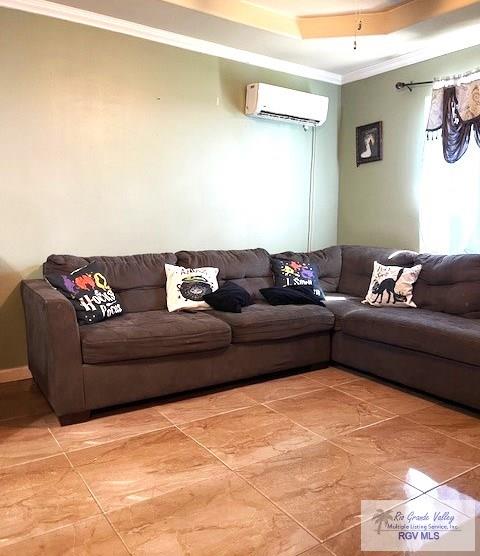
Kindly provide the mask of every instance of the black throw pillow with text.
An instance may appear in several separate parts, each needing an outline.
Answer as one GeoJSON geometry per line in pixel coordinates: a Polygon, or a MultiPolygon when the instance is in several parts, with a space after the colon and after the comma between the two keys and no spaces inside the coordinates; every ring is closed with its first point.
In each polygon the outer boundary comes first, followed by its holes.
{"type": "Polygon", "coordinates": [[[123,309],[117,297],[111,288],[101,268],[95,261],[68,274],[54,273],[45,275],[45,279],[56,289],[71,301],[75,309],[78,323],[82,325],[99,322],[122,313],[123,309]]]}
{"type": "Polygon", "coordinates": [[[321,296],[321,289],[319,283],[319,278],[317,269],[311,264],[301,262],[289,259],[281,259],[273,258],[271,261],[275,286],[312,286],[314,294],[321,296]]]}

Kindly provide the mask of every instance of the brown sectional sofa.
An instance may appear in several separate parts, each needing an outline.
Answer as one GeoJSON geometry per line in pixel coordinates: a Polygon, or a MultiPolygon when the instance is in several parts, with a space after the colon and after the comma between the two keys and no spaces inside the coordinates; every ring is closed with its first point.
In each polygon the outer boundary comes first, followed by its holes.
{"type": "Polygon", "coordinates": [[[118,294],[126,312],[119,317],[88,326],[78,327],[73,307],[68,300],[42,280],[26,280],[21,285],[26,317],[29,366],[37,383],[64,424],[88,418],[91,410],[300,367],[338,362],[480,410],[480,320],[480,254],[444,257],[357,246],[336,246],[310,253],[284,253],[272,256],[290,256],[315,263],[319,269],[320,283],[327,295],[326,308],[315,306],[270,306],[260,297],[259,288],[273,285],[270,254],[263,249],[166,253],[117,257],[50,256],[44,266],[44,272],[71,271],[95,260],[101,263],[112,287],[118,294]],[[190,313],[169,313],[166,309],[164,263],[189,267],[214,266],[219,268],[219,281],[234,280],[252,293],[256,302],[238,314],[213,311],[190,313]],[[410,266],[421,262],[423,269],[413,294],[420,309],[374,308],[360,304],[368,287],[374,259],[383,263],[410,266]]]}

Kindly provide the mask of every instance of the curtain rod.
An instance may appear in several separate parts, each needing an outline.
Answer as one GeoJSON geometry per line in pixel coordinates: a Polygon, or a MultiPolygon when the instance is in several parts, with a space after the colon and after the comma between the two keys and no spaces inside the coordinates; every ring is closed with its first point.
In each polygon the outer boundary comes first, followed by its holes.
{"type": "Polygon", "coordinates": [[[413,87],[421,86],[431,84],[435,82],[432,80],[429,81],[415,82],[404,83],[406,82],[397,82],[394,87],[398,90],[402,90],[406,88],[411,92],[413,91],[413,87]]]}
{"type": "Polygon", "coordinates": [[[402,90],[406,88],[412,93],[414,87],[432,84],[443,81],[447,82],[469,77],[478,73],[480,73],[480,67],[461,74],[456,74],[451,76],[440,78],[434,78],[434,80],[416,82],[411,81],[408,83],[398,81],[395,85],[396,90],[402,90]]]}

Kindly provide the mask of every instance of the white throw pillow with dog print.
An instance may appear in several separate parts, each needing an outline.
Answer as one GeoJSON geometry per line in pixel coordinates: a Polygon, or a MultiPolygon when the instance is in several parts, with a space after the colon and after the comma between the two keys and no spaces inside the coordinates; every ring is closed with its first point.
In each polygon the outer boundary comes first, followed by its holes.
{"type": "Polygon", "coordinates": [[[214,292],[218,289],[218,284],[217,277],[219,268],[207,267],[191,269],[173,265],[165,264],[165,269],[167,281],[166,285],[167,303],[168,311],[189,310],[206,310],[211,308],[203,299],[204,295],[214,292]]]}
{"type": "Polygon", "coordinates": [[[385,266],[375,261],[369,289],[365,299],[362,303],[367,303],[373,306],[416,307],[412,299],[413,295],[413,286],[419,276],[422,266],[418,265],[413,267],[385,266]]]}

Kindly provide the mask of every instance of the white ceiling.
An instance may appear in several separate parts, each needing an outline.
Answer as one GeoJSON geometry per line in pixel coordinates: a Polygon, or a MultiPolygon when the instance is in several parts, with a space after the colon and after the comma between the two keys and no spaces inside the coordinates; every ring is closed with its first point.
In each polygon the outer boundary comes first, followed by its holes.
{"type": "Polygon", "coordinates": [[[406,3],[411,0],[310,0],[244,0],[244,2],[250,4],[269,9],[273,11],[295,16],[331,15],[335,14],[354,13],[358,10],[365,12],[389,9],[400,4],[406,3]]]}
{"type": "MultiPolygon", "coordinates": [[[[387,35],[359,36],[357,50],[353,50],[353,37],[324,38],[303,40],[266,31],[179,6],[163,0],[61,0],[46,2],[42,0],[0,0],[0,6],[4,5],[84,23],[219,56],[274,69],[336,83],[353,81],[480,43],[480,1],[466,8],[415,25],[387,35]]],[[[355,0],[338,0],[332,3],[325,0],[255,0],[256,3],[282,5],[286,7],[296,5],[303,10],[316,4],[315,10],[335,5],[335,9],[351,7],[355,0]]],[[[370,0],[369,4],[386,4],[377,0],[370,0]]],[[[369,0],[359,0],[364,6],[369,0]]]]}

